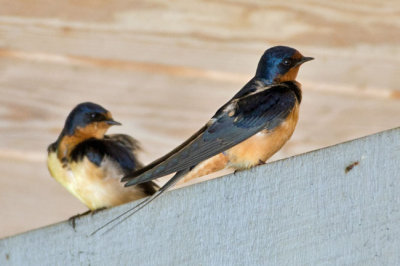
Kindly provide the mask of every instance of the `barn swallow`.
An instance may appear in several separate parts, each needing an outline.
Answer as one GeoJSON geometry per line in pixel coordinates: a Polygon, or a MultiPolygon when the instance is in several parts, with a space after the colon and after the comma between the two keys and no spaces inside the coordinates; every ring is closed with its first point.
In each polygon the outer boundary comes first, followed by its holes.
{"type": "Polygon", "coordinates": [[[93,211],[118,205],[153,194],[158,190],[158,186],[151,181],[136,185],[131,188],[124,188],[120,181],[121,177],[143,166],[137,159],[138,142],[131,137],[123,134],[105,135],[106,131],[113,125],[122,125],[113,119],[111,113],[98,104],[86,102],[78,105],[71,111],[66,120],[64,127],[55,143],[51,144],[48,148],[48,156],[47,165],[52,176],[71,193],[93,211]]]}
{"type": "Polygon", "coordinates": [[[236,170],[246,169],[263,163],[275,153],[286,143],[293,133],[298,120],[299,108],[302,96],[300,83],[295,80],[300,66],[313,58],[304,56],[295,49],[284,46],[275,46],[265,51],[260,60],[254,77],[230,100],[219,109],[215,114],[200,130],[179,146],[164,156],[144,167],[128,174],[122,179],[126,187],[150,181],[169,174],[176,173],[171,179],[153,195],[131,209],[117,217],[96,231],[100,230],[121,217],[126,215],[123,221],[159,196],[180,179],[191,174],[191,171],[198,171],[204,174],[226,167],[230,167],[236,170]]]}

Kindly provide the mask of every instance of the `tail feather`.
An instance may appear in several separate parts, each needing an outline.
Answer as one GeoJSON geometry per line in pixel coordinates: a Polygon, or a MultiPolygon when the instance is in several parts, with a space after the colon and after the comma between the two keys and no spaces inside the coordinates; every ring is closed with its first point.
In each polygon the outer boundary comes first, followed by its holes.
{"type": "Polygon", "coordinates": [[[119,215],[91,233],[90,236],[94,235],[95,234],[104,229],[105,229],[104,234],[110,231],[115,227],[136,213],[165,192],[171,187],[174,185],[190,171],[190,169],[185,169],[187,170],[182,170],[178,172],[162,187],[155,193],[151,196],[147,198],[132,208],[119,215]],[[111,226],[110,228],[106,229],[110,224],[111,226]],[[111,224],[115,222],[116,223],[112,225],[111,224]]]}

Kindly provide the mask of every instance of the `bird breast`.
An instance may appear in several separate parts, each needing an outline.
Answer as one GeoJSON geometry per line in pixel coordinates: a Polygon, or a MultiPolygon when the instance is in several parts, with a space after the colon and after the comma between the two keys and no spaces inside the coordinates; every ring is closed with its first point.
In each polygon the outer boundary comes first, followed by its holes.
{"type": "Polygon", "coordinates": [[[292,135],[295,129],[298,120],[299,106],[297,103],[291,112],[284,121],[272,130],[262,130],[253,136],[231,148],[224,153],[229,158],[228,166],[237,170],[246,169],[265,162],[267,160],[281,148],[289,139],[292,135]]]}

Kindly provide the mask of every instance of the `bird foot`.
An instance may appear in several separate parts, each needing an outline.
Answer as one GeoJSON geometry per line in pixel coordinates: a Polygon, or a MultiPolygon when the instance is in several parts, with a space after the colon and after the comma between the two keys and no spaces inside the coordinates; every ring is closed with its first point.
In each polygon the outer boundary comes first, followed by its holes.
{"type": "Polygon", "coordinates": [[[86,215],[92,212],[93,211],[90,210],[86,211],[86,212],[75,215],[69,218],[68,221],[72,228],[75,229],[76,225],[76,219],[86,215]]]}
{"type": "Polygon", "coordinates": [[[237,169],[235,170],[234,170],[233,174],[235,175],[240,172],[244,170],[245,169],[237,169]]]}
{"type": "Polygon", "coordinates": [[[108,209],[106,207],[102,207],[97,209],[96,210],[90,211],[91,215],[93,215],[103,210],[108,209]]]}
{"type": "Polygon", "coordinates": [[[73,216],[68,219],[69,223],[74,230],[75,230],[76,224],[76,219],[80,218],[81,217],[85,216],[89,214],[93,215],[107,208],[105,207],[103,207],[98,209],[91,211],[93,210],[89,210],[83,213],[78,214],[73,216]]]}

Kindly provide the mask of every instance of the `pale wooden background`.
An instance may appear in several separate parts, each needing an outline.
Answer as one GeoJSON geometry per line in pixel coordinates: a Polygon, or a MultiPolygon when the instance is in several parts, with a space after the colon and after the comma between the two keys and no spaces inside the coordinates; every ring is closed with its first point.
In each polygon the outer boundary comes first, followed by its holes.
{"type": "Polygon", "coordinates": [[[302,67],[298,79],[303,85],[304,95],[298,127],[292,139],[274,159],[290,156],[355,138],[400,125],[400,1],[339,1],[323,3],[316,1],[283,2],[279,1],[179,1],[107,1],[93,0],[58,3],[51,1],[0,1],[0,237],[9,235],[63,220],[87,209],[49,177],[45,163],[47,145],[55,140],[69,111],[79,102],[90,100],[101,104],[112,112],[115,119],[123,123],[122,127],[115,127],[110,132],[122,132],[131,134],[141,141],[145,151],[142,155],[143,162],[149,162],[176,146],[207,121],[219,106],[229,99],[253,75],[260,55],[270,46],[280,44],[296,47],[305,55],[317,58],[302,67]]]}

